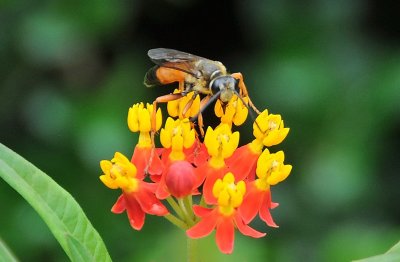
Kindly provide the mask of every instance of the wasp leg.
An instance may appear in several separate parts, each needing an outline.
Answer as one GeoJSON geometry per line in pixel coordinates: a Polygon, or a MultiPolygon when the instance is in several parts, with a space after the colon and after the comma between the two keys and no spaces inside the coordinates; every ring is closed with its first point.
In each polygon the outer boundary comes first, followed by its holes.
{"type": "Polygon", "coordinates": [[[155,142],[156,124],[156,120],[157,104],[160,103],[166,103],[170,101],[176,100],[182,97],[184,95],[180,93],[175,93],[177,94],[171,94],[158,97],[156,99],[153,103],[153,111],[151,117],[151,138],[152,148],[149,161],[148,162],[146,167],[145,168],[145,173],[148,174],[148,170],[150,166],[151,166],[155,151],[155,142]]]}
{"type": "Polygon", "coordinates": [[[201,113],[199,113],[198,118],[198,124],[201,136],[202,137],[204,137],[205,133],[204,130],[203,126],[204,128],[203,122],[203,118],[201,113]]]}
{"type": "Polygon", "coordinates": [[[205,96],[200,102],[200,109],[197,117],[198,119],[198,124],[200,132],[202,137],[204,137],[205,131],[204,133],[204,129],[202,113],[204,110],[209,104],[210,96],[205,96]]]}
{"type": "Polygon", "coordinates": [[[156,99],[153,103],[153,110],[151,120],[151,125],[152,133],[155,133],[156,131],[156,118],[157,104],[160,103],[165,103],[179,99],[183,97],[184,95],[181,93],[177,93],[173,94],[170,94],[161,96],[156,98],[156,99]]]}
{"type": "MultiPolygon", "coordinates": [[[[182,111],[182,115],[184,119],[187,116],[185,116],[186,114],[193,104],[193,103],[196,98],[198,94],[195,90],[193,95],[187,103],[182,111]]],[[[186,93],[187,92],[182,93],[185,95],[186,93]]]]}
{"type": "Polygon", "coordinates": [[[244,97],[248,97],[249,103],[248,103],[251,108],[258,114],[262,113],[256,108],[256,107],[251,100],[249,95],[245,84],[243,80],[243,75],[240,73],[234,73],[230,75],[239,80],[239,84],[240,94],[244,97]]]}
{"type": "Polygon", "coordinates": [[[183,92],[185,89],[185,82],[183,81],[179,81],[179,87],[178,88],[180,92],[183,92]]]}

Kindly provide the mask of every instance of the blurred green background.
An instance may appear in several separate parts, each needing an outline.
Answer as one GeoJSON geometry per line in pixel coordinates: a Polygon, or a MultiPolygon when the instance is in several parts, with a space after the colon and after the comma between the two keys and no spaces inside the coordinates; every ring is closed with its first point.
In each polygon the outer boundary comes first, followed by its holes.
{"type": "MultiPolygon", "coordinates": [[[[126,120],[128,107],[139,101],[152,101],[156,96],[172,92],[169,88],[146,89],[142,84],[143,76],[152,65],[146,54],[148,48],[167,47],[185,51],[223,62],[231,72],[242,72],[251,95],[256,105],[282,115],[286,125],[291,128],[288,138],[271,152],[284,149],[287,162],[294,166],[291,176],[283,183],[273,188],[273,199],[281,204],[272,213],[280,229],[267,228],[259,221],[253,222],[254,227],[269,234],[264,239],[253,239],[237,235],[234,254],[230,256],[219,255],[213,237],[203,240],[203,261],[347,261],[383,253],[400,239],[400,175],[400,104],[400,5],[396,2],[372,0],[366,1],[266,1],[256,0],[238,1],[185,0],[111,1],[53,1],[3,0],[0,4],[0,141],[35,164],[70,192],[81,205],[102,237],[115,261],[185,261],[185,235],[160,217],[148,217],[141,233],[130,229],[126,214],[114,215],[109,210],[120,193],[108,189],[98,180],[100,159],[110,159],[116,150],[130,156],[138,138],[128,130],[126,120]]],[[[26,202],[4,182],[0,180],[0,235],[22,261],[66,261],[67,257],[40,218],[26,202]]],[[[242,134],[242,144],[252,136],[242,134]]]]}

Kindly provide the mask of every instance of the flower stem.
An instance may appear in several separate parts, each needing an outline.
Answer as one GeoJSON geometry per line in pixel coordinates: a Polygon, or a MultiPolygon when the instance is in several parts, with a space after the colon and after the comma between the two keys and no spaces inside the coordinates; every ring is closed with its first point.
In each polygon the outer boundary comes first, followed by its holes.
{"type": "Polygon", "coordinates": [[[207,207],[206,203],[205,202],[204,196],[202,195],[200,200],[199,205],[203,207],[207,207]]]}
{"type": "Polygon", "coordinates": [[[166,199],[167,201],[174,211],[178,216],[181,220],[185,220],[185,216],[181,208],[171,196],[166,199]]]}
{"type": "Polygon", "coordinates": [[[168,220],[173,224],[180,228],[185,230],[189,228],[188,225],[181,220],[175,216],[169,213],[170,214],[165,215],[164,217],[168,220]]]}
{"type": "Polygon", "coordinates": [[[193,196],[190,195],[186,196],[183,200],[183,202],[188,213],[188,215],[191,221],[191,224],[193,224],[193,221],[194,223],[196,217],[195,216],[192,208],[193,206],[192,197],[193,196]]]}
{"type": "Polygon", "coordinates": [[[181,198],[179,198],[178,201],[180,207],[184,215],[186,223],[190,226],[192,225],[193,221],[190,214],[189,215],[188,209],[185,204],[184,200],[181,198]]]}
{"type": "Polygon", "coordinates": [[[199,255],[198,248],[198,241],[197,239],[193,239],[189,237],[187,237],[187,261],[190,262],[195,262],[199,261],[199,260],[198,253],[199,255]]]}

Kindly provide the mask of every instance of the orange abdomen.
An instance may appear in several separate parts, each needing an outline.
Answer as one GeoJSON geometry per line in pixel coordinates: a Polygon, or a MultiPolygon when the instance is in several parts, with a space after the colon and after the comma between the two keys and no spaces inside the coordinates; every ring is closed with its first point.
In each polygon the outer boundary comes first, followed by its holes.
{"type": "Polygon", "coordinates": [[[168,84],[176,82],[182,82],[184,81],[187,74],[187,73],[173,69],[164,67],[159,67],[156,72],[156,76],[158,80],[161,84],[168,84]]]}

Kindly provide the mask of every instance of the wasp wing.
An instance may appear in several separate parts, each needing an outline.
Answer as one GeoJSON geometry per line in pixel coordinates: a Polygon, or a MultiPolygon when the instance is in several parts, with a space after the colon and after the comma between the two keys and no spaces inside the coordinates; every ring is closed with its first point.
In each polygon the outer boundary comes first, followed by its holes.
{"type": "Polygon", "coordinates": [[[196,67],[196,62],[200,60],[208,60],[208,59],[177,50],[164,48],[157,48],[155,49],[149,49],[148,54],[149,58],[157,65],[161,67],[165,67],[178,70],[192,75],[197,78],[201,77],[201,73],[196,67]]]}

